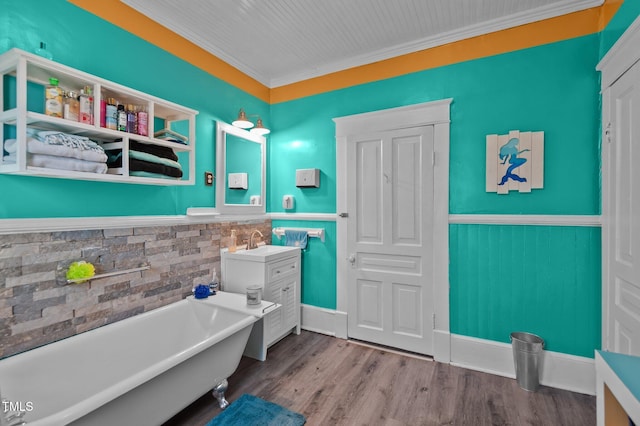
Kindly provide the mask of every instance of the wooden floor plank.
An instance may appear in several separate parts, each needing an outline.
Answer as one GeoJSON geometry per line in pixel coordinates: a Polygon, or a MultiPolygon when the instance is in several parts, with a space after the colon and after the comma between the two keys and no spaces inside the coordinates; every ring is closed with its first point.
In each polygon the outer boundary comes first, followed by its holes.
{"type": "MultiPolygon", "coordinates": [[[[380,425],[384,426],[415,425],[515,425],[591,426],[596,424],[595,397],[542,386],[537,392],[528,392],[519,388],[515,380],[440,363],[406,356],[303,330],[299,336],[290,335],[269,349],[267,360],[262,362],[243,357],[237,370],[229,379],[228,401],[232,402],[245,393],[250,393],[305,415],[308,425],[380,425]]],[[[208,393],[168,421],[164,426],[202,426],[221,411],[208,393]]]]}

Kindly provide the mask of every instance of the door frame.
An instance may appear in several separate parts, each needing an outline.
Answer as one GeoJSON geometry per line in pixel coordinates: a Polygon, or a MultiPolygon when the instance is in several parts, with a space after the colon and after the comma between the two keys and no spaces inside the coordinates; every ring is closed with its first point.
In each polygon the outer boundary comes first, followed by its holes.
{"type": "MultiPolygon", "coordinates": [[[[449,363],[450,359],[449,283],[449,162],[450,140],[450,108],[453,98],[347,116],[334,118],[336,125],[336,151],[337,213],[347,212],[347,192],[346,188],[347,166],[347,136],[356,134],[432,125],[434,129],[433,185],[433,253],[434,313],[433,350],[435,360],[449,363]]],[[[348,262],[346,221],[338,216],[337,221],[336,263],[337,275],[336,337],[347,338],[348,295],[347,288],[348,262]]]]}
{"type": "Polygon", "coordinates": [[[640,43],[640,17],[637,17],[596,66],[596,70],[601,72],[602,115],[601,120],[601,166],[602,174],[601,193],[602,207],[601,211],[602,235],[602,350],[611,349],[610,343],[609,328],[611,322],[609,294],[613,283],[609,283],[610,263],[610,258],[612,254],[610,248],[611,238],[609,225],[613,219],[610,215],[611,206],[615,201],[615,193],[609,192],[609,186],[612,174],[610,152],[610,141],[615,138],[614,129],[609,128],[612,112],[612,108],[609,88],[626,72],[640,60],[640,52],[637,48],[640,43]]]}

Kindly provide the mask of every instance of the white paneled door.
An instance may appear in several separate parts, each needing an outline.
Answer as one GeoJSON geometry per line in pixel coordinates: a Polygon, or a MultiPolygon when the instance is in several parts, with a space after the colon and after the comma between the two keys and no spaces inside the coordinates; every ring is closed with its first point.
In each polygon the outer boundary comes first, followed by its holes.
{"type": "Polygon", "coordinates": [[[424,354],[433,354],[433,237],[433,160],[434,126],[428,125],[352,136],[347,137],[347,185],[349,222],[347,239],[348,265],[348,337],[424,354]]]}
{"type": "Polygon", "coordinates": [[[631,67],[602,95],[605,103],[603,109],[604,117],[603,124],[606,128],[603,144],[603,212],[604,219],[603,237],[605,261],[604,292],[604,349],[627,354],[640,355],[640,155],[640,122],[638,114],[640,110],[640,62],[631,67]]]}

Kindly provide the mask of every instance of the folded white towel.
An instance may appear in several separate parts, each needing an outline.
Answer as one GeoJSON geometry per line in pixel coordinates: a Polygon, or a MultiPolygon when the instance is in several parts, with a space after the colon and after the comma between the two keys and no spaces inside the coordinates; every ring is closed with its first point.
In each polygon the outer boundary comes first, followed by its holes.
{"type": "Polygon", "coordinates": [[[15,139],[6,139],[4,142],[4,150],[9,153],[15,153],[17,149],[17,140],[15,139]]]}
{"type": "MultiPolygon", "coordinates": [[[[106,163],[107,156],[103,148],[94,142],[86,138],[63,134],[59,132],[42,132],[38,133],[43,137],[33,137],[33,130],[27,138],[27,151],[34,154],[42,154],[54,156],[66,157],[89,161],[106,163]]],[[[8,153],[15,153],[17,149],[17,139],[7,139],[4,143],[4,150],[8,153]]]]}
{"type": "Polygon", "coordinates": [[[31,166],[56,169],[72,171],[76,171],[98,173],[102,174],[107,172],[107,167],[106,163],[95,162],[72,158],[30,153],[27,158],[27,163],[31,166]]]}
{"type": "Polygon", "coordinates": [[[14,163],[14,165],[17,161],[17,157],[16,153],[10,153],[10,154],[3,156],[3,163],[14,163]]]}
{"type": "Polygon", "coordinates": [[[42,154],[54,156],[73,158],[95,162],[106,163],[107,159],[106,153],[102,149],[98,150],[89,150],[73,148],[68,146],[44,143],[37,139],[29,138],[27,144],[27,151],[34,154],[42,154]]]}

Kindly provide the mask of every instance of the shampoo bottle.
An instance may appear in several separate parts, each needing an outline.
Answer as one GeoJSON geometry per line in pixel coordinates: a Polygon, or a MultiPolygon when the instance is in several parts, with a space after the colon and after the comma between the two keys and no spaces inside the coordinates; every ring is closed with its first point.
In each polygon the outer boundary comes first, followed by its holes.
{"type": "Polygon", "coordinates": [[[139,110],[137,114],[137,132],[139,135],[146,136],[148,135],[148,114],[143,105],[139,110]]]}
{"type": "Polygon", "coordinates": [[[117,104],[115,98],[108,98],[106,108],[106,113],[105,124],[107,129],[117,130],[117,114],[118,116],[117,108],[117,104]]]}
{"type": "Polygon", "coordinates": [[[106,128],[106,114],[107,100],[106,100],[104,91],[101,91],[100,102],[100,127],[106,128]]]}
{"type": "Polygon", "coordinates": [[[126,117],[127,115],[126,131],[130,133],[137,133],[137,116],[136,107],[129,103],[126,107],[126,117]]]}
{"type": "Polygon", "coordinates": [[[231,235],[230,239],[229,248],[228,249],[229,253],[234,253],[236,250],[237,241],[236,230],[231,230],[231,235]]]}
{"type": "Polygon", "coordinates": [[[122,131],[126,131],[127,125],[127,114],[125,110],[125,108],[123,104],[118,104],[117,107],[117,130],[122,131]]]}

